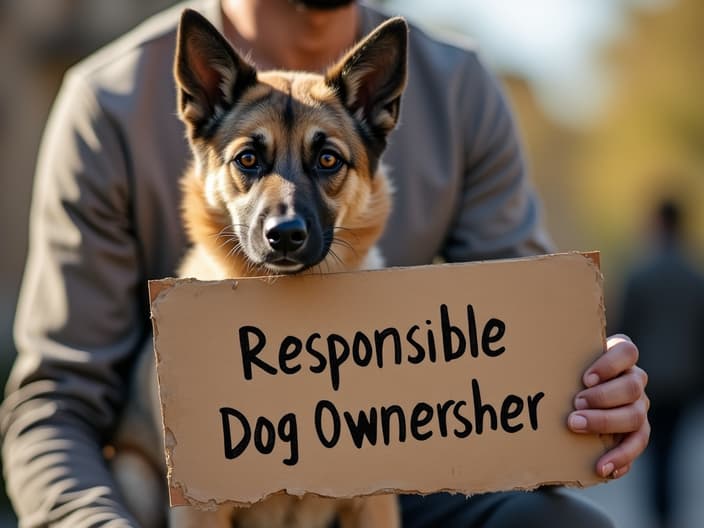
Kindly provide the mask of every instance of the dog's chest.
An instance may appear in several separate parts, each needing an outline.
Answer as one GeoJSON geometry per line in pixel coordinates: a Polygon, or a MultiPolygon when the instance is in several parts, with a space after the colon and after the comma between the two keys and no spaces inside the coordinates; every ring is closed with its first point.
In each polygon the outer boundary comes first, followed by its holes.
{"type": "Polygon", "coordinates": [[[340,504],[336,501],[313,496],[305,496],[301,498],[283,495],[279,495],[268,498],[264,501],[246,509],[236,509],[233,516],[233,528],[329,528],[334,521],[340,504]]]}

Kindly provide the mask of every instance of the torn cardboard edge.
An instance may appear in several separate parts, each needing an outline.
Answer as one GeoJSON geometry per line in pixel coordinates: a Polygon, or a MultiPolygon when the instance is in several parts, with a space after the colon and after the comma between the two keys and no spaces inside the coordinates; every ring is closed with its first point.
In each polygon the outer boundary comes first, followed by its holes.
{"type": "MultiPolygon", "coordinates": [[[[265,499],[270,496],[284,493],[297,496],[308,494],[341,499],[362,496],[392,493],[402,493],[425,494],[440,492],[471,494],[502,490],[506,487],[497,488],[493,487],[479,488],[474,487],[470,490],[464,490],[455,488],[443,489],[405,489],[399,488],[379,489],[367,494],[346,495],[305,492],[299,489],[285,488],[262,496],[255,501],[215,500],[201,501],[191,496],[186,485],[173,479],[170,471],[169,482],[170,501],[172,506],[189,505],[202,509],[212,509],[221,504],[228,504],[245,507],[265,499]]],[[[194,279],[168,279],[149,281],[149,290],[150,298],[153,304],[157,303],[160,296],[166,295],[180,284],[198,282],[194,279]]],[[[570,487],[583,487],[604,482],[610,480],[598,477],[586,482],[580,480],[568,481],[557,481],[550,480],[542,481],[526,486],[519,486],[512,489],[530,490],[541,486],[557,484],[570,487]]],[[[537,260],[557,256],[578,254],[590,261],[600,278],[600,252],[572,252],[519,259],[510,259],[511,261],[522,260],[537,260]]],[[[613,439],[609,436],[602,438],[605,448],[611,445],[613,439]]],[[[236,289],[239,279],[229,279],[221,282],[232,283],[232,287],[236,289]]],[[[388,269],[371,271],[370,273],[387,272],[396,268],[386,268],[388,269]]],[[[442,264],[422,267],[435,267],[452,266],[456,264],[442,264]]],[[[606,339],[605,330],[602,337],[604,348],[606,339]]],[[[170,457],[174,442],[167,450],[170,457]]],[[[261,278],[269,283],[272,278],[261,278]]],[[[157,330],[155,326],[155,341],[157,336],[157,330]]]]}
{"type": "Polygon", "coordinates": [[[347,496],[343,495],[326,495],[305,491],[284,489],[262,496],[259,500],[251,502],[240,502],[232,500],[217,501],[213,499],[206,501],[200,501],[189,496],[187,489],[182,483],[170,483],[169,490],[170,507],[188,506],[205,511],[213,511],[222,506],[230,506],[238,508],[247,508],[266,500],[274,496],[285,495],[303,498],[303,496],[314,496],[320,498],[345,500],[349,499],[391,494],[398,495],[417,495],[426,496],[440,493],[444,493],[469,497],[486,493],[513,491],[522,491],[529,492],[542,487],[553,486],[581,489],[608,482],[613,479],[600,477],[598,479],[584,483],[578,480],[572,481],[545,481],[528,486],[509,488],[497,488],[489,487],[481,489],[461,490],[454,488],[426,490],[396,489],[384,489],[365,494],[347,496]]]}
{"type": "MultiPolygon", "coordinates": [[[[213,510],[223,505],[227,505],[240,508],[246,508],[263,501],[271,497],[281,495],[295,496],[301,498],[305,495],[340,500],[389,494],[405,494],[425,496],[438,493],[460,494],[468,497],[485,493],[507,491],[532,491],[539,488],[549,486],[558,486],[577,489],[582,489],[611,481],[613,477],[595,477],[595,479],[585,482],[578,480],[569,481],[565,480],[559,481],[541,481],[528,486],[519,486],[510,488],[500,487],[473,488],[469,490],[463,490],[455,488],[440,488],[429,490],[393,488],[385,489],[379,489],[369,493],[352,495],[328,494],[323,494],[295,489],[283,489],[264,495],[256,501],[246,502],[231,500],[217,501],[213,499],[206,501],[201,501],[189,496],[188,490],[185,484],[169,480],[169,494],[170,506],[174,507],[181,506],[190,506],[202,510],[213,510]]],[[[614,445],[604,442],[605,449],[614,445]]]]}
{"type": "MultiPolygon", "coordinates": [[[[452,263],[432,264],[416,267],[429,267],[448,266],[470,264],[481,264],[491,262],[500,262],[508,260],[514,261],[529,260],[539,260],[543,258],[550,257],[568,255],[580,255],[593,263],[596,268],[600,272],[601,265],[600,252],[596,251],[581,252],[577,251],[524,257],[513,259],[499,259],[491,261],[479,261],[464,263],[452,263]]],[[[166,292],[181,282],[199,281],[194,278],[181,278],[169,277],[161,279],[153,279],[148,281],[148,288],[150,303],[154,303],[161,293],[166,292]]],[[[272,277],[248,277],[243,280],[260,279],[270,281],[272,277]]],[[[368,270],[368,272],[380,272],[392,270],[397,268],[384,268],[377,270],[368,270]]],[[[233,278],[227,279],[221,282],[236,282],[242,278],[233,278]]],[[[330,275],[345,273],[361,273],[359,272],[337,272],[330,275]]]]}

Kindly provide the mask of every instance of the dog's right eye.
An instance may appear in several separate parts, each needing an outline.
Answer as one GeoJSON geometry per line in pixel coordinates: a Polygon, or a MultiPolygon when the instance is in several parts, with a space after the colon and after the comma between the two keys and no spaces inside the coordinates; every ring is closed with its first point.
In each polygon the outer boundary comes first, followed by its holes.
{"type": "Polygon", "coordinates": [[[251,150],[247,150],[237,155],[234,159],[235,164],[242,170],[247,173],[258,170],[259,165],[259,161],[257,156],[255,152],[251,150]]]}

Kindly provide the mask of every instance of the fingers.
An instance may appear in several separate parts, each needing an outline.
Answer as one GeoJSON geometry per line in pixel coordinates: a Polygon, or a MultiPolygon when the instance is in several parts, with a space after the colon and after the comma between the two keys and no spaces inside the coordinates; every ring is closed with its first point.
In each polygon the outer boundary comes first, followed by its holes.
{"type": "Polygon", "coordinates": [[[610,409],[630,404],[638,400],[643,395],[645,387],[647,383],[647,376],[645,372],[638,367],[633,367],[620,376],[582,391],[575,398],[574,405],[576,410],[591,409],[610,409]]]}
{"type": "MultiPolygon", "coordinates": [[[[640,397],[634,402],[626,405],[610,407],[615,402],[622,401],[630,397],[629,391],[634,389],[622,389],[617,382],[620,378],[609,385],[596,399],[601,398],[601,402],[607,408],[589,408],[578,410],[570,414],[568,421],[570,429],[578,433],[617,434],[621,439],[617,446],[601,457],[597,463],[596,470],[601,477],[608,477],[619,478],[627,474],[636,458],[641,455],[647,446],[650,434],[650,425],[647,419],[647,413],[650,403],[642,388],[640,397]]],[[[641,384],[643,379],[640,374],[633,374],[639,379],[641,384]]]]}
{"type": "Polygon", "coordinates": [[[615,469],[611,474],[611,477],[615,479],[621,478],[629,472],[633,464],[629,464],[629,465],[619,468],[615,469]]]}
{"type": "Polygon", "coordinates": [[[571,430],[578,433],[588,433],[607,434],[630,433],[639,430],[647,420],[648,401],[644,396],[632,404],[612,409],[586,409],[572,412],[568,419],[568,424],[571,430]]]}
{"type": "Polygon", "coordinates": [[[585,386],[592,387],[598,384],[612,379],[629,369],[635,366],[638,358],[638,349],[628,337],[624,335],[615,335],[607,339],[607,351],[597,359],[587,370],[584,375],[583,379],[585,386]]]}
{"type": "Polygon", "coordinates": [[[646,448],[651,431],[649,423],[645,421],[642,427],[636,431],[625,436],[618,446],[608,452],[599,459],[596,469],[598,474],[604,477],[612,476],[614,478],[620,478],[626,474],[630,469],[633,462],[646,448]]]}
{"type": "Polygon", "coordinates": [[[651,403],[645,393],[645,387],[648,381],[646,373],[636,365],[638,357],[638,349],[626,335],[614,335],[607,340],[607,350],[586,371],[583,378],[586,389],[576,395],[574,405],[577,410],[571,413],[568,418],[568,425],[571,430],[578,433],[615,434],[619,440],[618,445],[601,457],[597,463],[596,472],[603,477],[619,478],[629,472],[633,462],[646,448],[650,434],[650,426],[646,416],[651,403]]]}

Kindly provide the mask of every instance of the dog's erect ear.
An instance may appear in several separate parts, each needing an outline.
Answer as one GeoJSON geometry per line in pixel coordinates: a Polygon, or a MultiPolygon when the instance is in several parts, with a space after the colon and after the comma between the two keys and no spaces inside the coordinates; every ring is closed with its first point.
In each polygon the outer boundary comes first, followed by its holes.
{"type": "Polygon", "coordinates": [[[401,95],[406,85],[407,73],[407,41],[408,27],[404,19],[396,17],[383,23],[352,49],[335,65],[326,72],[326,82],[338,95],[351,114],[377,139],[383,140],[396,124],[398,119],[401,95]]]}
{"type": "Polygon", "coordinates": [[[247,88],[257,82],[256,70],[253,66],[240,57],[215,27],[204,17],[194,10],[186,9],[182,14],[178,31],[174,70],[178,93],[178,109],[180,118],[189,125],[189,131],[192,136],[206,136],[222,113],[233,106],[240,94],[247,88]]]}

